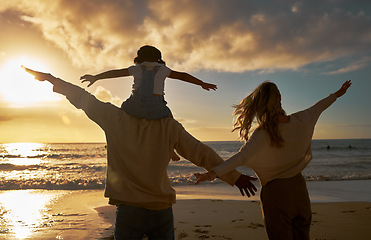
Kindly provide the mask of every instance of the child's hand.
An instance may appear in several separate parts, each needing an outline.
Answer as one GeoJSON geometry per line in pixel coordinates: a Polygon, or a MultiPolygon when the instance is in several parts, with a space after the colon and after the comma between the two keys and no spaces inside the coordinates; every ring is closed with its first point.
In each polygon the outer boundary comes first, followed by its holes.
{"type": "Polygon", "coordinates": [[[202,83],[201,86],[202,88],[208,91],[211,89],[215,91],[217,88],[218,87],[214,84],[206,83],[202,83]]]}
{"type": "Polygon", "coordinates": [[[98,80],[94,75],[87,74],[85,75],[81,77],[80,76],[80,80],[82,80],[82,83],[86,82],[90,82],[87,87],[89,87],[98,80]]]}
{"type": "Polygon", "coordinates": [[[21,67],[27,72],[34,76],[36,80],[43,81],[47,80],[51,80],[56,77],[54,77],[49,73],[45,73],[37,71],[31,70],[33,69],[26,68],[26,67],[22,65],[21,67]]]}

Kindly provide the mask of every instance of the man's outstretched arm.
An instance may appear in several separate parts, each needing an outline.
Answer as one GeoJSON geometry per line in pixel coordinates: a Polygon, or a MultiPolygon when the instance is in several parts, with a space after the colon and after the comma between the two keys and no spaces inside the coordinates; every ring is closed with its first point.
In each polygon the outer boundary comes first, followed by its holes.
{"type": "Polygon", "coordinates": [[[53,86],[53,91],[60,94],[64,95],[70,102],[73,105],[77,108],[83,110],[89,118],[99,125],[101,128],[105,129],[106,126],[110,124],[110,119],[107,119],[114,114],[108,114],[108,112],[117,111],[117,107],[111,104],[102,102],[97,99],[91,94],[80,87],[56,77],[55,77],[49,73],[45,73],[33,70],[22,66],[23,69],[34,76],[36,80],[42,81],[46,81],[50,82],[53,86]]]}
{"type": "Polygon", "coordinates": [[[43,81],[48,81],[54,85],[57,81],[62,80],[55,77],[49,73],[45,73],[33,70],[26,67],[22,65],[21,67],[27,72],[34,76],[36,80],[43,81]]]}

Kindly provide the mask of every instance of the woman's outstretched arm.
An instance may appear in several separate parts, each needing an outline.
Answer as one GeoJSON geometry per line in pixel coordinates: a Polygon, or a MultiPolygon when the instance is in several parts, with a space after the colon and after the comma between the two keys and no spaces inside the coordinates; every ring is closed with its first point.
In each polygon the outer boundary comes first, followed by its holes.
{"type": "Polygon", "coordinates": [[[338,98],[342,96],[346,93],[348,89],[351,85],[351,83],[352,85],[351,80],[349,80],[345,82],[338,91],[337,91],[333,94],[338,98]]]}

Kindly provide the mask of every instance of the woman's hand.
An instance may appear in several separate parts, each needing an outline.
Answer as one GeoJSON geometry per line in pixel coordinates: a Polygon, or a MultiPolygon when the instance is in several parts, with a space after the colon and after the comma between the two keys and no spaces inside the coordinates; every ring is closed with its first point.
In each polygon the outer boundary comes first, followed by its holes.
{"type": "Polygon", "coordinates": [[[213,171],[208,172],[203,174],[197,173],[193,174],[196,176],[197,180],[195,184],[196,185],[197,185],[201,182],[209,180],[210,181],[212,181],[217,177],[215,172],[213,171]]]}
{"type": "Polygon", "coordinates": [[[351,80],[347,80],[349,81],[346,81],[338,91],[333,94],[338,98],[345,94],[348,89],[351,85],[351,83],[352,85],[351,80]]]}
{"type": "Polygon", "coordinates": [[[85,75],[81,77],[80,76],[80,80],[82,80],[82,83],[86,82],[90,82],[87,87],[89,87],[98,80],[99,80],[96,76],[88,74],[85,75]]]}

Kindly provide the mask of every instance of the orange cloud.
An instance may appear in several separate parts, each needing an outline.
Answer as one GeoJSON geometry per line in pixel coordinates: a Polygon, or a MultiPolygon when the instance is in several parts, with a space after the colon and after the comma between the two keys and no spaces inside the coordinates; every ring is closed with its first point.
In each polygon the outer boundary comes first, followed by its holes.
{"type": "Polygon", "coordinates": [[[301,2],[289,6],[278,1],[268,5],[263,3],[238,0],[232,2],[226,1],[172,1],[160,0],[138,1],[96,1],[84,0],[74,1],[60,0],[58,1],[1,1],[0,12],[11,9],[15,10],[24,21],[31,23],[41,31],[45,39],[66,52],[76,66],[93,68],[120,67],[130,65],[137,49],[143,44],[152,44],[160,48],[169,66],[187,71],[203,69],[232,72],[269,69],[297,69],[309,63],[332,60],[341,57],[368,51],[371,40],[368,31],[371,19],[363,10],[361,6],[350,12],[347,2],[335,5],[332,1],[301,2]]]}
{"type": "Polygon", "coordinates": [[[362,59],[354,62],[351,62],[349,65],[339,69],[338,69],[334,71],[324,73],[328,75],[333,75],[340,74],[348,72],[356,71],[363,68],[367,66],[367,65],[371,60],[371,58],[370,57],[366,57],[362,59]]]}
{"type": "Polygon", "coordinates": [[[123,101],[121,98],[117,97],[113,97],[110,91],[107,90],[101,86],[98,86],[96,89],[94,94],[92,95],[96,96],[96,98],[104,102],[109,102],[119,107],[120,107],[123,101]]]}

